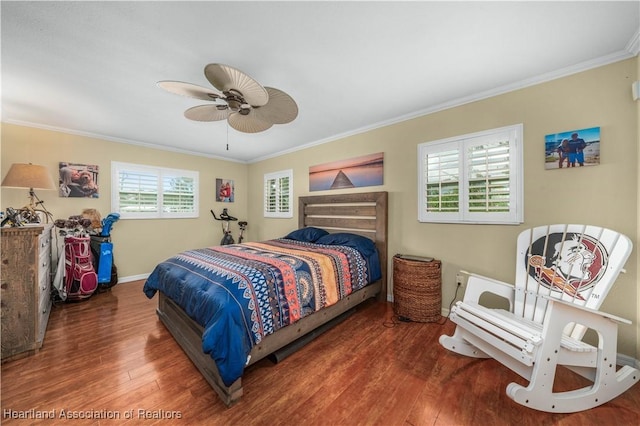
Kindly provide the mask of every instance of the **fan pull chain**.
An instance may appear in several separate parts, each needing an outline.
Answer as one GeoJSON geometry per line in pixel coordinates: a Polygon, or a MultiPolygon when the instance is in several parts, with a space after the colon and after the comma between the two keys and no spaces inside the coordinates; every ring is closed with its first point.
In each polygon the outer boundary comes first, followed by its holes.
{"type": "Polygon", "coordinates": [[[228,144],[229,136],[229,125],[227,120],[226,130],[227,134],[227,139],[226,150],[229,151],[229,142],[228,144]]]}

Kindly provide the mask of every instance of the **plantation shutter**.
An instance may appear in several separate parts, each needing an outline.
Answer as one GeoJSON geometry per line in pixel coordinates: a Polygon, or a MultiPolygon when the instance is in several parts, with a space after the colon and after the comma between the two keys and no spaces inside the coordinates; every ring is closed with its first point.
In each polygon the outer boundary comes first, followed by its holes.
{"type": "Polygon", "coordinates": [[[290,180],[288,177],[283,177],[278,180],[277,184],[278,188],[278,211],[282,213],[288,213],[290,210],[289,194],[290,180]]]}
{"type": "Polygon", "coordinates": [[[467,153],[468,163],[468,204],[470,212],[508,212],[510,205],[510,174],[509,151],[509,140],[493,143],[481,144],[469,147],[467,153]]]}
{"type": "Polygon", "coordinates": [[[184,213],[194,212],[194,179],[187,177],[164,175],[163,178],[163,212],[184,213]]]}
{"type": "Polygon", "coordinates": [[[158,212],[158,176],[152,173],[137,171],[120,170],[118,173],[118,189],[119,211],[121,214],[132,213],[130,214],[158,212]]]}
{"type": "Polygon", "coordinates": [[[523,125],[516,125],[420,144],[418,148],[419,168],[419,211],[418,219],[423,222],[480,223],[499,223],[514,224],[523,222],[523,170],[522,145],[523,125]]]}
{"type": "Polygon", "coordinates": [[[198,172],[123,163],[112,162],[112,211],[120,213],[122,219],[179,218],[198,217],[198,172]]]}
{"type": "Polygon", "coordinates": [[[264,183],[264,217],[281,217],[288,218],[293,217],[292,206],[292,169],[287,171],[265,174],[264,183]]]}
{"type": "Polygon", "coordinates": [[[426,178],[425,195],[427,202],[427,211],[434,212],[459,212],[459,206],[460,155],[458,149],[445,151],[430,153],[425,156],[425,163],[426,178]]]}
{"type": "Polygon", "coordinates": [[[265,213],[275,213],[277,210],[277,178],[265,179],[265,213]]]}

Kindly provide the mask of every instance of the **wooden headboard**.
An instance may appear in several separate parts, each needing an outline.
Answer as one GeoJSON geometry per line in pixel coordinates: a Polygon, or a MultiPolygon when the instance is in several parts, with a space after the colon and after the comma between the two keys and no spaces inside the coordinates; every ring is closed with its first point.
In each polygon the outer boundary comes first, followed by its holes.
{"type": "Polygon", "coordinates": [[[386,299],[387,285],[388,236],[387,232],[388,220],[388,192],[377,192],[308,196],[299,197],[299,228],[310,226],[322,228],[331,233],[338,232],[349,232],[365,236],[374,241],[379,252],[382,275],[382,286],[381,297],[386,299]]]}

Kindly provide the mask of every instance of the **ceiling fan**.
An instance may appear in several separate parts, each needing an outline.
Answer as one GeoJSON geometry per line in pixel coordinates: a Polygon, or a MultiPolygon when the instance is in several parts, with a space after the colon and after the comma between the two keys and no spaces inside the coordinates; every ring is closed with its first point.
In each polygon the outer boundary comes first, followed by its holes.
{"type": "Polygon", "coordinates": [[[270,87],[264,87],[252,78],[241,71],[228,65],[213,63],[206,66],[204,70],[205,76],[215,89],[202,87],[194,84],[176,81],[161,81],[156,84],[162,88],[172,93],[213,102],[213,104],[201,105],[187,109],[184,114],[186,118],[197,121],[217,121],[227,119],[230,126],[238,131],[248,133],[255,133],[264,131],[270,128],[275,124],[285,124],[294,120],[298,114],[298,108],[296,103],[286,92],[270,87]]]}

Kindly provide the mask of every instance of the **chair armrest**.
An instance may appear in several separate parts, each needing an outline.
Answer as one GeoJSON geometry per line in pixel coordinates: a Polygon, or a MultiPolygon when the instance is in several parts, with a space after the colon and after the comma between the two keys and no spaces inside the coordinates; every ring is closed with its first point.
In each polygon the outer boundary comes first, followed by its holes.
{"type": "Polygon", "coordinates": [[[609,319],[615,322],[623,324],[631,325],[632,321],[602,311],[596,310],[586,307],[572,303],[546,295],[538,295],[543,298],[546,299],[552,303],[556,303],[588,313],[595,315],[604,317],[609,319]]]}
{"type": "Polygon", "coordinates": [[[504,298],[508,300],[512,311],[515,294],[515,287],[511,284],[473,273],[470,273],[466,271],[459,271],[468,276],[467,284],[463,300],[465,302],[474,302],[478,303],[481,295],[486,292],[488,292],[504,298]]]}

